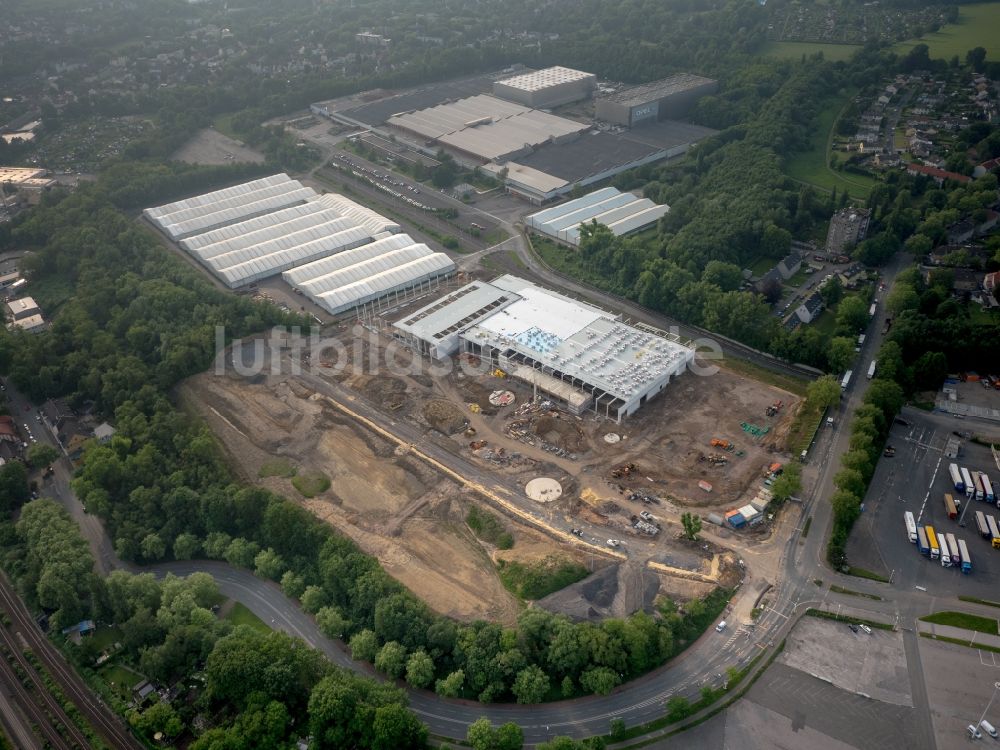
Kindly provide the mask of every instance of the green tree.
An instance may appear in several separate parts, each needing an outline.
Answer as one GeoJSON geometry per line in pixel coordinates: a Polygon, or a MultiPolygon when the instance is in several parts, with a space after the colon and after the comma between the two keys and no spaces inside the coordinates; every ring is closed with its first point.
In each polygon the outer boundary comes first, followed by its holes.
{"type": "Polygon", "coordinates": [[[946,355],[939,351],[928,351],[920,355],[913,365],[913,373],[915,385],[921,390],[936,391],[947,376],[948,366],[946,355]]]}
{"type": "Polygon", "coordinates": [[[919,297],[914,289],[910,286],[905,284],[897,283],[893,288],[886,300],[886,309],[894,315],[898,315],[906,310],[914,310],[918,308],[919,304],[919,297]]]}
{"type": "Polygon", "coordinates": [[[150,561],[156,561],[162,559],[166,552],[166,544],[159,535],[150,533],[146,535],[142,540],[140,546],[143,558],[150,561]]]}
{"type": "Polygon", "coordinates": [[[304,577],[291,570],[287,570],[281,577],[280,584],[284,593],[291,598],[300,598],[306,589],[306,585],[304,577]]]}
{"type": "Polygon", "coordinates": [[[838,328],[852,334],[856,335],[866,328],[869,322],[868,309],[864,301],[860,297],[852,295],[844,298],[840,303],[837,310],[836,323],[838,328]]]}
{"type": "Polygon", "coordinates": [[[278,580],[282,573],[286,569],[286,565],[284,561],[272,547],[258,552],[254,558],[253,563],[256,575],[263,578],[267,578],[273,580],[278,580]]]}
{"type": "Polygon", "coordinates": [[[150,739],[158,732],[162,732],[168,738],[178,736],[183,730],[183,724],[170,703],[163,701],[158,701],[142,712],[132,710],[128,716],[129,722],[139,732],[150,739]]]}
{"type": "Polygon", "coordinates": [[[541,703],[549,692],[550,683],[548,675],[537,665],[531,665],[519,671],[511,689],[518,703],[525,704],[541,703]]]}
{"type": "Polygon", "coordinates": [[[436,682],[435,690],[439,696],[449,698],[455,698],[460,697],[465,681],[465,674],[462,669],[458,669],[449,674],[446,678],[440,679],[436,682]]]}
{"type": "Polygon", "coordinates": [[[399,678],[403,674],[406,667],[407,659],[407,654],[405,646],[395,641],[389,641],[382,646],[375,658],[374,664],[375,668],[392,678],[399,678]]]}
{"type": "Polygon", "coordinates": [[[985,60],[987,56],[987,50],[981,46],[977,46],[966,53],[966,65],[971,66],[976,73],[982,73],[984,69],[985,60]]]}
{"type": "Polygon", "coordinates": [[[300,597],[300,601],[303,609],[307,612],[313,614],[317,613],[327,602],[327,598],[326,593],[322,587],[314,585],[310,585],[305,588],[300,597]]]}
{"type": "Polygon", "coordinates": [[[771,487],[774,500],[781,502],[785,502],[791,497],[795,496],[801,489],[801,465],[797,463],[792,463],[785,466],[780,476],[775,479],[771,487]]]}
{"type": "Polygon", "coordinates": [[[435,673],[434,664],[432,657],[422,650],[412,652],[407,661],[405,678],[408,684],[418,689],[428,687],[433,682],[435,673]]]}
{"type": "Polygon", "coordinates": [[[684,534],[686,538],[693,541],[697,540],[702,527],[702,521],[700,517],[689,512],[684,512],[681,517],[682,525],[684,530],[684,534]]]}
{"type": "Polygon", "coordinates": [[[591,693],[601,695],[607,695],[620,681],[620,677],[618,673],[607,667],[594,667],[585,671],[580,677],[580,681],[581,687],[591,693]]]}
{"type": "Polygon", "coordinates": [[[826,307],[831,308],[838,304],[843,299],[844,293],[843,286],[840,280],[839,276],[835,276],[819,288],[819,292],[826,307]]]}
{"type": "Polygon", "coordinates": [[[315,617],[317,624],[320,629],[327,637],[334,638],[343,638],[345,634],[349,631],[351,623],[346,619],[336,607],[330,606],[326,606],[321,608],[316,612],[315,617]]]}
{"type": "Polygon", "coordinates": [[[717,286],[724,291],[733,291],[738,289],[743,281],[741,269],[736,264],[723,262],[716,260],[711,260],[706,265],[702,275],[702,281],[708,282],[717,286]]]}
{"type": "Polygon", "coordinates": [[[29,447],[26,453],[26,458],[29,464],[35,467],[41,467],[50,465],[59,458],[60,454],[55,448],[45,443],[35,442],[29,447]]]}
{"type": "Polygon", "coordinates": [[[690,703],[685,696],[675,695],[668,700],[666,706],[668,720],[672,722],[682,719],[689,715],[691,710],[690,703]]]}
{"type": "Polygon", "coordinates": [[[242,537],[237,537],[231,541],[225,552],[224,559],[232,565],[240,567],[249,568],[253,566],[254,560],[259,550],[259,545],[255,542],[246,539],[242,537]]]}
{"type": "Polygon", "coordinates": [[[173,555],[176,560],[189,560],[194,558],[200,551],[201,543],[197,536],[188,532],[177,535],[174,541],[173,548],[173,555]]]}
{"type": "Polygon", "coordinates": [[[834,337],[829,343],[827,354],[827,359],[830,373],[841,373],[848,369],[854,358],[854,343],[851,339],[844,337],[834,337]]]}
{"type": "Polygon", "coordinates": [[[378,643],[374,632],[368,629],[364,629],[355,634],[350,640],[349,644],[351,652],[352,658],[358,661],[374,662],[378,649],[378,643]]]}
{"type": "Polygon", "coordinates": [[[837,379],[830,375],[824,375],[808,384],[806,393],[807,399],[810,403],[815,404],[818,409],[823,410],[839,403],[841,396],[841,392],[840,384],[837,379]]]}
{"type": "Polygon", "coordinates": [[[834,475],[834,484],[840,489],[859,497],[864,495],[866,488],[866,484],[864,476],[858,471],[853,469],[843,468],[834,475]]]}

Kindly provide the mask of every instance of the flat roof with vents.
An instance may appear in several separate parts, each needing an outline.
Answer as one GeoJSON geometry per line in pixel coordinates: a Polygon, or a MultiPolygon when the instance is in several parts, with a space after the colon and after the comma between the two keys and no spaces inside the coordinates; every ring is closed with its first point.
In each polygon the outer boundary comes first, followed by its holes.
{"type": "Polygon", "coordinates": [[[536,91],[546,88],[572,82],[594,79],[594,74],[559,66],[555,66],[517,76],[499,81],[505,86],[526,91],[536,91]]]}
{"type": "Polygon", "coordinates": [[[440,359],[461,349],[481,356],[526,381],[518,372],[537,371],[548,377],[534,383],[552,396],[566,401],[565,392],[584,393],[593,409],[617,419],[634,412],[641,404],[662,390],[671,379],[682,372],[694,356],[693,350],[681,344],[677,337],[639,329],[622,322],[618,316],[509,274],[488,282],[475,281],[414,312],[393,324],[399,336],[440,359]],[[560,383],[560,389],[544,388],[539,382],[560,383]]]}

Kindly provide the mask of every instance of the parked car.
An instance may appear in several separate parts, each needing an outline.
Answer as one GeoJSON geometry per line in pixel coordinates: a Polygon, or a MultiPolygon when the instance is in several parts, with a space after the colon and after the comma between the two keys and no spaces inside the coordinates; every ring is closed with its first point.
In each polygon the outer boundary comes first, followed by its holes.
{"type": "Polygon", "coordinates": [[[849,623],[849,628],[853,631],[851,632],[858,633],[859,629],[857,625],[853,623],[849,623]]]}
{"type": "Polygon", "coordinates": [[[612,548],[616,548],[620,546],[620,541],[615,539],[608,539],[606,543],[607,545],[608,546],[612,548]]]}
{"type": "Polygon", "coordinates": [[[871,628],[867,625],[863,623],[858,623],[858,627],[865,632],[865,633],[870,635],[872,632],[871,628]]]}
{"type": "Polygon", "coordinates": [[[717,624],[716,629],[717,632],[722,632],[726,629],[727,625],[727,623],[724,619],[717,624]]]}

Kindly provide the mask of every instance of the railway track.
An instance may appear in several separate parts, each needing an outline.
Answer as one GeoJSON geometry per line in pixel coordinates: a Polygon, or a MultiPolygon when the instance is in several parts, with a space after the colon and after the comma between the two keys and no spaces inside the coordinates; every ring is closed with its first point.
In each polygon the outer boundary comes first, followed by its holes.
{"type": "Polygon", "coordinates": [[[3,659],[0,659],[0,681],[5,684],[13,700],[31,724],[35,734],[40,740],[39,745],[64,750],[82,750],[90,745],[69,718],[44,684],[42,678],[24,656],[18,634],[5,628],[0,628],[0,643],[4,648],[3,659]]]}
{"type": "Polygon", "coordinates": [[[17,632],[46,669],[65,695],[94,730],[112,749],[143,750],[143,746],[127,729],[116,714],[97,697],[44,635],[11,585],[5,574],[0,574],[0,607],[7,612],[12,622],[9,629],[1,629],[4,641],[12,651],[24,661],[29,670],[29,676],[34,675],[39,689],[58,710],[55,714],[65,721],[79,747],[88,748],[91,744],[76,725],[69,719],[21,652],[23,646],[14,636],[17,632]]]}

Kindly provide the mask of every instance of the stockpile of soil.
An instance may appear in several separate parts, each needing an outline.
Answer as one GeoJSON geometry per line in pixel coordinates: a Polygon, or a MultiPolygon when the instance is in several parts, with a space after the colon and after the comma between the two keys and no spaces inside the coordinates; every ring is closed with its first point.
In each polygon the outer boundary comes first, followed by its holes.
{"type": "Polygon", "coordinates": [[[456,406],[448,401],[440,400],[431,400],[426,403],[422,410],[423,416],[431,427],[446,435],[452,435],[462,431],[466,428],[468,421],[464,413],[456,406]]]}
{"type": "Polygon", "coordinates": [[[573,422],[553,416],[542,416],[533,424],[534,433],[543,440],[571,452],[579,453],[589,449],[589,443],[581,428],[573,422]]]}
{"type": "Polygon", "coordinates": [[[538,601],[537,605],[551,612],[564,614],[575,620],[588,620],[596,622],[609,617],[625,617],[640,609],[651,612],[660,584],[656,574],[644,568],[620,564],[612,564],[592,574],[586,578],[538,601]]]}
{"type": "Polygon", "coordinates": [[[395,411],[409,404],[406,395],[407,385],[402,379],[384,376],[377,376],[369,379],[360,389],[366,398],[383,408],[395,411]]]}
{"type": "Polygon", "coordinates": [[[493,406],[489,403],[489,397],[493,390],[468,377],[464,377],[456,380],[456,386],[462,398],[467,404],[474,403],[479,406],[482,414],[489,416],[497,413],[497,408],[493,406]]]}

